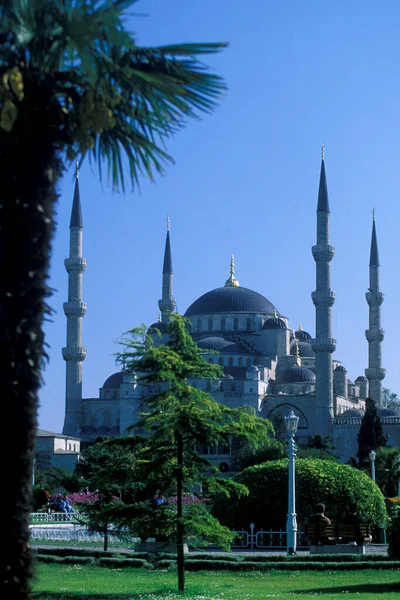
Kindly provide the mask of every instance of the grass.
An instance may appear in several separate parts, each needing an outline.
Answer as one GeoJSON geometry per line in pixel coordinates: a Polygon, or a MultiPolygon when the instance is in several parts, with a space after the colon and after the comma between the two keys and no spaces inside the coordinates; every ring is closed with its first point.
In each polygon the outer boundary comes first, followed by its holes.
{"type": "MultiPolygon", "coordinates": [[[[383,571],[372,569],[359,572],[354,571],[292,572],[282,572],[278,570],[265,573],[194,572],[186,573],[186,592],[183,596],[191,600],[257,600],[266,599],[291,600],[295,598],[318,597],[322,600],[336,600],[345,596],[346,600],[400,600],[400,570],[383,571]]],[[[169,600],[182,599],[182,595],[177,593],[177,572],[164,571],[147,571],[139,569],[109,569],[97,567],[56,565],[52,564],[36,564],[36,578],[33,583],[32,600],[169,600]]]]}

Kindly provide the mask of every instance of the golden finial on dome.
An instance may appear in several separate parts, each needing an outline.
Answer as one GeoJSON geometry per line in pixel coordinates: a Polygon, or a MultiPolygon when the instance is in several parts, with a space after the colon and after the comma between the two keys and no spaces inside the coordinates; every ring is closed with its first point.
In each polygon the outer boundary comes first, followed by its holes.
{"type": "Polygon", "coordinates": [[[299,323],[298,331],[303,331],[302,325],[303,324],[299,323]]]}
{"type": "Polygon", "coordinates": [[[167,231],[171,230],[170,229],[170,218],[171,217],[167,216],[167,231]]]}
{"type": "Polygon", "coordinates": [[[278,318],[279,317],[276,307],[274,310],[274,318],[278,318]]]}
{"type": "Polygon", "coordinates": [[[230,270],[230,276],[226,282],[225,281],[225,286],[228,286],[239,287],[239,281],[235,279],[234,272],[234,256],[232,253],[231,257],[230,270]]]}

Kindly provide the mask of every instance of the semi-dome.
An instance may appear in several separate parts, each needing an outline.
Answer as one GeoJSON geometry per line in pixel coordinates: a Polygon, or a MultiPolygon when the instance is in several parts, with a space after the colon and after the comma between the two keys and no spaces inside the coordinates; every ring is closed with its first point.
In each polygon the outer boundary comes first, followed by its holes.
{"type": "Polygon", "coordinates": [[[312,340],[312,337],[308,332],[303,330],[301,326],[299,326],[299,328],[295,333],[295,338],[300,341],[309,342],[313,341],[312,340]]]}
{"type": "Polygon", "coordinates": [[[124,376],[123,370],[119,372],[115,373],[108,377],[105,381],[103,385],[103,389],[119,389],[120,386],[123,382],[123,374],[124,376]]]}
{"type": "Polygon", "coordinates": [[[168,329],[168,324],[161,321],[154,323],[153,324],[149,326],[147,333],[151,334],[152,333],[156,333],[155,329],[156,330],[159,330],[161,334],[162,333],[166,333],[168,329]]]}
{"type": "Polygon", "coordinates": [[[196,344],[202,349],[207,349],[216,351],[220,351],[228,346],[234,346],[235,343],[227,340],[222,337],[218,336],[208,336],[210,337],[205,337],[199,340],[196,344]]]}
{"type": "Polygon", "coordinates": [[[184,316],[190,317],[196,315],[206,315],[218,313],[261,313],[274,314],[276,309],[272,303],[260,294],[247,288],[236,286],[227,286],[214,289],[204,294],[190,305],[184,316]]]}
{"type": "Polygon", "coordinates": [[[338,365],[334,370],[336,372],[347,372],[346,368],[342,365],[338,365]]]}
{"type": "Polygon", "coordinates": [[[299,356],[303,358],[315,358],[315,353],[312,348],[311,343],[302,341],[295,339],[290,343],[290,355],[297,355],[297,346],[298,348],[299,356]]]}
{"type": "Polygon", "coordinates": [[[362,418],[365,414],[364,410],[360,409],[351,408],[346,410],[337,417],[340,418],[362,418]]]}
{"type": "Polygon", "coordinates": [[[310,369],[306,367],[293,366],[285,369],[277,378],[277,383],[281,384],[286,383],[295,383],[299,382],[314,383],[316,382],[316,377],[314,372],[310,369]]]}
{"type": "Polygon", "coordinates": [[[284,320],[278,317],[273,316],[275,317],[268,318],[264,323],[262,329],[266,330],[287,329],[287,326],[284,320]]]}
{"type": "Polygon", "coordinates": [[[248,372],[259,372],[259,368],[255,365],[249,365],[246,370],[248,372]]]}
{"type": "Polygon", "coordinates": [[[377,413],[379,417],[400,417],[400,408],[388,407],[378,407],[377,409],[377,413]]]}
{"type": "Polygon", "coordinates": [[[232,343],[228,345],[225,346],[221,351],[222,354],[240,354],[245,355],[254,354],[254,352],[252,352],[247,348],[239,342],[237,343],[232,343]]]}

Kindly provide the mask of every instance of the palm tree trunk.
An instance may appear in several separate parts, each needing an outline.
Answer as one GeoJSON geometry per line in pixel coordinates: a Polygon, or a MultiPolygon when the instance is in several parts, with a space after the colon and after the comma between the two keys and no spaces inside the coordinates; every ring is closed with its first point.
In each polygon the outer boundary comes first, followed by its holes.
{"type": "Polygon", "coordinates": [[[177,436],[177,560],[178,582],[178,591],[185,591],[184,555],[184,537],[183,514],[183,439],[182,434],[178,433],[177,436]]]}
{"type": "Polygon", "coordinates": [[[6,486],[3,495],[3,514],[7,515],[2,526],[2,546],[5,550],[2,560],[2,597],[17,600],[27,600],[30,596],[30,581],[33,575],[33,564],[29,544],[29,522],[32,505],[32,475],[37,422],[38,392],[41,385],[41,369],[45,354],[42,327],[44,316],[50,312],[45,299],[51,294],[46,284],[48,276],[54,221],[54,208],[57,198],[55,184],[62,171],[53,142],[54,120],[51,113],[52,109],[32,84],[19,108],[18,117],[10,134],[0,129],[0,179],[1,185],[0,214],[0,397],[2,401],[5,427],[10,430],[3,480],[6,486]]]}

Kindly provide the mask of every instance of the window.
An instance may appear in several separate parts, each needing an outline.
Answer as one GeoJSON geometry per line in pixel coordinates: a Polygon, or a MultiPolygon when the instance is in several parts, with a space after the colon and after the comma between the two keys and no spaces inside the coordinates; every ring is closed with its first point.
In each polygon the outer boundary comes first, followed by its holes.
{"type": "Polygon", "coordinates": [[[219,357],[218,362],[219,365],[223,365],[223,358],[221,357],[219,357]]]}
{"type": "Polygon", "coordinates": [[[239,322],[237,317],[235,317],[234,320],[234,327],[233,327],[236,332],[239,328],[239,322]]]}
{"type": "Polygon", "coordinates": [[[226,322],[225,318],[222,318],[221,321],[221,330],[224,331],[225,331],[226,327],[226,322]]]}
{"type": "Polygon", "coordinates": [[[197,324],[197,331],[200,332],[201,330],[201,321],[202,320],[198,319],[197,324]]]}
{"type": "Polygon", "coordinates": [[[208,329],[209,331],[213,331],[213,320],[214,319],[210,318],[208,320],[208,329]]]}
{"type": "Polygon", "coordinates": [[[233,366],[233,357],[229,357],[228,364],[229,366],[233,366]]]}
{"type": "Polygon", "coordinates": [[[243,358],[241,357],[239,357],[238,361],[238,365],[239,367],[243,366],[243,358]]]}
{"type": "Polygon", "coordinates": [[[249,318],[247,318],[246,323],[246,327],[247,331],[250,331],[251,329],[251,319],[249,318]]]}
{"type": "Polygon", "coordinates": [[[208,363],[213,364],[213,360],[214,359],[210,358],[208,359],[208,363]]]}
{"type": "Polygon", "coordinates": [[[253,393],[253,388],[249,388],[249,393],[253,393]]]}
{"type": "Polygon", "coordinates": [[[231,391],[234,392],[236,391],[236,385],[237,384],[233,383],[231,385],[231,391]]]}
{"type": "Polygon", "coordinates": [[[248,358],[247,361],[247,366],[250,366],[252,363],[251,358],[248,358]]]}

